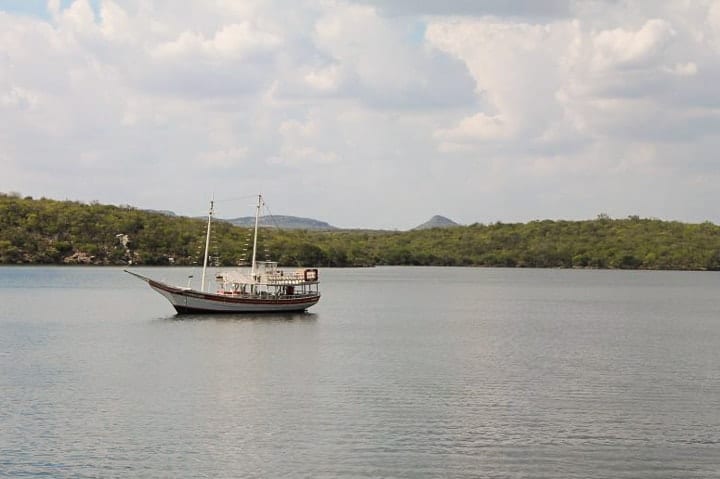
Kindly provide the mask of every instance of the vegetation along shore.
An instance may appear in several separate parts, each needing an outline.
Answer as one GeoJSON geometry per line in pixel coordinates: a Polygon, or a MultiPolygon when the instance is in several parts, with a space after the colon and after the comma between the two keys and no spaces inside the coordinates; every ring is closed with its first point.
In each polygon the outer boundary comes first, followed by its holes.
{"type": "MultiPolygon", "coordinates": [[[[694,224],[635,217],[614,220],[602,214],[597,219],[582,221],[536,221],[512,224],[498,223],[407,231],[364,231],[335,229],[326,231],[262,229],[261,250],[285,266],[336,266],[412,265],[645,269],[690,270],[720,270],[720,227],[709,222],[694,224]]],[[[146,211],[127,206],[116,206],[24,197],[12,194],[0,194],[0,264],[82,264],[121,265],[129,263],[147,265],[191,265],[200,262],[205,224],[204,220],[146,211]]],[[[223,265],[239,264],[246,255],[247,229],[218,220],[213,235],[214,261],[223,265]]]]}

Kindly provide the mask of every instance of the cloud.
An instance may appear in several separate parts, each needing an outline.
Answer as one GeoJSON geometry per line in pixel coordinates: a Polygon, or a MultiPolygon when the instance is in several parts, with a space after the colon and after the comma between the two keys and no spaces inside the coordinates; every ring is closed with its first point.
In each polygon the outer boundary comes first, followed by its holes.
{"type": "Polygon", "coordinates": [[[243,161],[247,158],[248,149],[243,147],[237,147],[229,149],[205,152],[199,155],[199,162],[203,165],[218,168],[229,168],[241,166],[243,161]]]}
{"type": "Polygon", "coordinates": [[[473,101],[472,90],[472,81],[464,66],[450,57],[421,43],[407,43],[405,35],[416,26],[414,22],[394,21],[383,17],[372,7],[336,2],[316,19],[311,37],[312,43],[309,47],[317,58],[314,65],[300,65],[297,74],[280,82],[279,95],[292,98],[321,95],[346,98],[354,98],[376,108],[406,108],[447,107],[463,105],[473,101]]]}
{"type": "Polygon", "coordinates": [[[485,110],[462,118],[455,127],[438,129],[435,136],[442,141],[470,142],[490,140],[502,140],[513,141],[521,136],[530,139],[539,137],[548,129],[563,120],[563,107],[556,99],[557,92],[582,40],[578,24],[574,22],[560,22],[547,25],[534,25],[523,23],[505,23],[490,19],[471,20],[438,20],[429,24],[426,35],[429,42],[437,48],[455,56],[464,62],[475,80],[475,90],[485,110]]]}
{"type": "Polygon", "coordinates": [[[389,2],[378,0],[358,0],[358,2],[374,6],[381,9],[391,15],[427,15],[486,16],[484,15],[527,17],[553,17],[570,15],[572,1],[568,0],[451,0],[427,0],[423,1],[407,0],[396,0],[389,2]]]}
{"type": "Polygon", "coordinates": [[[201,57],[219,61],[234,60],[239,60],[246,56],[272,50],[281,46],[283,41],[281,37],[273,33],[259,30],[247,22],[226,25],[217,31],[212,38],[207,39],[200,33],[189,31],[183,31],[175,40],[158,45],[152,52],[152,57],[159,60],[188,61],[201,57]]]}
{"type": "Polygon", "coordinates": [[[21,87],[16,87],[14,86],[7,89],[6,93],[0,98],[0,105],[17,110],[25,110],[25,111],[33,109],[38,103],[39,99],[37,95],[21,87]]]}
{"type": "Polygon", "coordinates": [[[593,60],[594,67],[599,69],[616,67],[633,68],[646,66],[659,58],[674,36],[675,32],[667,21],[660,19],[649,19],[638,31],[628,31],[621,28],[610,30],[606,30],[594,35],[592,39],[594,55],[593,60]]]}
{"type": "Polygon", "coordinates": [[[436,131],[435,136],[442,141],[440,148],[444,150],[451,151],[454,149],[462,149],[462,144],[467,142],[495,140],[509,138],[512,133],[509,128],[499,115],[493,116],[489,116],[481,112],[469,117],[463,118],[456,127],[436,131]]]}
{"type": "Polygon", "coordinates": [[[190,1],[182,9],[167,1],[48,2],[48,16],[0,10],[0,190],[43,196],[122,203],[200,215],[209,191],[264,191],[276,212],[316,217],[341,226],[401,228],[415,226],[437,212],[463,222],[562,217],[592,218],[598,213],[720,220],[711,205],[717,200],[720,106],[720,1],[623,0],[394,2],[327,0],[190,1]]]}
{"type": "Polygon", "coordinates": [[[697,65],[693,62],[689,62],[685,63],[678,63],[671,67],[665,67],[663,70],[674,75],[681,76],[693,76],[697,75],[698,71],[697,65]]]}
{"type": "Polygon", "coordinates": [[[341,80],[340,77],[340,70],[338,65],[329,64],[329,65],[308,71],[302,78],[309,87],[315,90],[326,92],[331,92],[336,90],[339,86],[341,80]]]}

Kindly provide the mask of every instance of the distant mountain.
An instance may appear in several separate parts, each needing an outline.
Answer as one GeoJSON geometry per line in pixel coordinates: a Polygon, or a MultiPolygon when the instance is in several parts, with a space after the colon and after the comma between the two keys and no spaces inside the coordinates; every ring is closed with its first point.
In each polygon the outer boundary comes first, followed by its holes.
{"type": "Polygon", "coordinates": [[[443,216],[435,215],[431,219],[424,223],[412,229],[415,230],[422,230],[436,228],[441,228],[456,227],[461,225],[443,216]]]}
{"type": "MultiPolygon", "coordinates": [[[[284,229],[330,230],[335,230],[337,228],[325,222],[313,219],[292,216],[274,215],[272,216],[261,216],[259,220],[259,225],[265,227],[278,227],[284,229]]],[[[255,218],[254,216],[222,220],[237,226],[248,227],[254,226],[255,218]]]]}

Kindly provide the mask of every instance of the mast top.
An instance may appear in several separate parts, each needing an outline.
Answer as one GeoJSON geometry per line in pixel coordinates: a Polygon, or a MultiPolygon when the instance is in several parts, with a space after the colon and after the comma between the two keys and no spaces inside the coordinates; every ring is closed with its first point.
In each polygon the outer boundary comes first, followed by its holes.
{"type": "Polygon", "coordinates": [[[254,279],[256,275],[256,260],[257,246],[258,230],[260,211],[262,204],[262,195],[258,193],[258,202],[256,208],[253,247],[251,269],[251,275],[254,279]]]}
{"type": "Polygon", "coordinates": [[[208,215],[207,229],[206,236],[202,275],[201,282],[201,292],[205,292],[205,282],[206,274],[209,252],[209,248],[211,229],[212,218],[214,213],[214,192],[211,197],[210,203],[210,207],[208,215]]]}

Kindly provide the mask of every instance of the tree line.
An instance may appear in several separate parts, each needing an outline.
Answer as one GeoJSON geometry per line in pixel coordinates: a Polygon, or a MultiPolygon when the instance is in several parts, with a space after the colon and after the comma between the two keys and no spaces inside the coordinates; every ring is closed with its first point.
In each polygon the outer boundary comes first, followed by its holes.
{"type": "MultiPolygon", "coordinates": [[[[720,227],[709,222],[694,224],[633,217],[615,220],[601,214],[597,219],[582,221],[533,221],[526,223],[496,223],[404,232],[339,230],[321,231],[261,229],[258,259],[272,259],[285,266],[354,266],[399,265],[590,268],[695,270],[720,270],[720,227]]],[[[190,265],[202,263],[206,222],[201,219],[170,216],[129,207],[34,198],[0,193],[0,264],[86,264],[121,265],[130,263],[148,265],[190,265]]],[[[250,260],[250,230],[217,220],[214,224],[210,251],[211,263],[225,266],[246,263],[250,260]]]]}

